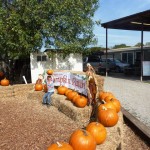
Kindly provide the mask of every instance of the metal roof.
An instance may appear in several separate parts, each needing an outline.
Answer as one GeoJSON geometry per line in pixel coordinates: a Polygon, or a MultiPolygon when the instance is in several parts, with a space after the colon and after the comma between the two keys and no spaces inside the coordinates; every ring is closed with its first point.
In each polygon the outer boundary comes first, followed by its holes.
{"type": "Polygon", "coordinates": [[[146,31],[150,31],[150,9],[139,13],[138,13],[128,16],[115,20],[109,22],[103,23],[100,25],[105,28],[116,29],[129,30],[146,31]],[[143,23],[143,27],[142,25],[143,23]]]}
{"type": "MultiPolygon", "coordinates": [[[[112,49],[108,50],[108,53],[114,52],[112,53],[123,52],[136,51],[141,51],[141,47],[128,47],[124,48],[112,49]]],[[[150,47],[148,46],[144,46],[143,49],[144,51],[149,50],[150,50],[150,47]]]]}

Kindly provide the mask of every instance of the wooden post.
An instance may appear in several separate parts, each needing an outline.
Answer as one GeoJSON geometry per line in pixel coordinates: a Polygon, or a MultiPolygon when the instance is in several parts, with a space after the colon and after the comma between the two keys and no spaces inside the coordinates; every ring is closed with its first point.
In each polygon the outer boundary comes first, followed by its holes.
{"type": "Polygon", "coordinates": [[[108,76],[107,67],[108,67],[107,64],[107,58],[108,52],[107,54],[108,46],[108,31],[106,26],[106,78],[108,76]]]}
{"type": "Polygon", "coordinates": [[[143,49],[143,22],[142,24],[141,37],[141,76],[140,79],[142,83],[143,77],[143,62],[144,58],[143,49]]]}

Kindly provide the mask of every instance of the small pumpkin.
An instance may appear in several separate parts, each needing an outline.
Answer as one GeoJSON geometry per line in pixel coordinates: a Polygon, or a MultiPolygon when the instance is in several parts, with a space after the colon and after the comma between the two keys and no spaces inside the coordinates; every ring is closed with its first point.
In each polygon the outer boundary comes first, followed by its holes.
{"type": "Polygon", "coordinates": [[[8,86],[10,83],[8,79],[5,78],[1,80],[1,85],[4,86],[8,86]]]}
{"type": "Polygon", "coordinates": [[[68,143],[64,142],[57,142],[53,144],[48,147],[48,150],[73,150],[72,146],[68,143]]]}
{"type": "Polygon", "coordinates": [[[43,89],[43,85],[41,84],[35,84],[35,91],[42,91],[43,89]]]}
{"type": "Polygon", "coordinates": [[[79,130],[74,131],[71,135],[69,142],[69,143],[73,148],[73,150],[96,150],[96,142],[94,138],[91,134],[91,133],[85,130],[77,129],[79,130]]]}
{"type": "Polygon", "coordinates": [[[47,74],[50,75],[54,74],[53,73],[53,70],[49,69],[48,71],[47,69],[47,74]]]}
{"type": "Polygon", "coordinates": [[[108,108],[107,108],[103,106],[103,110],[102,108],[99,112],[98,110],[98,118],[99,122],[105,126],[106,127],[111,127],[116,125],[119,119],[119,117],[116,111],[112,109],[108,108]]]}
{"type": "Polygon", "coordinates": [[[78,107],[82,108],[86,106],[88,101],[86,97],[80,95],[75,101],[75,105],[78,107]]]}
{"type": "Polygon", "coordinates": [[[92,122],[87,125],[86,130],[90,132],[95,139],[96,143],[98,144],[102,144],[106,139],[107,133],[106,129],[101,123],[97,122],[92,122]]]}
{"type": "Polygon", "coordinates": [[[58,92],[58,94],[63,95],[64,95],[66,91],[68,88],[64,86],[59,86],[57,90],[58,92]]]}

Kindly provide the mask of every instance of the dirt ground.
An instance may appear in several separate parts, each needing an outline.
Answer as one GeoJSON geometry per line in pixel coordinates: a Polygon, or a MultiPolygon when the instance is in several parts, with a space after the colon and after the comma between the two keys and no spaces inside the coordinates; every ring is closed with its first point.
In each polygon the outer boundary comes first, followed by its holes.
{"type": "MultiPolygon", "coordinates": [[[[49,107],[41,105],[41,101],[37,100],[27,99],[25,96],[20,98],[11,98],[7,99],[1,98],[0,101],[0,150],[46,150],[49,145],[58,141],[64,141],[68,142],[70,136],[73,131],[79,128],[75,123],[75,122],[57,110],[54,106],[49,107]]],[[[149,145],[138,137],[134,131],[126,124],[124,124],[124,129],[123,144],[121,149],[128,150],[148,150],[150,149],[149,145]]]]}

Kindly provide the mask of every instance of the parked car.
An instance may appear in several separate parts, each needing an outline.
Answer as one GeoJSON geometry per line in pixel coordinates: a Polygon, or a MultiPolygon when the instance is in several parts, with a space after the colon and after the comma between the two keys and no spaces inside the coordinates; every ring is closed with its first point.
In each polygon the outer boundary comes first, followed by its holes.
{"type": "MultiPolygon", "coordinates": [[[[90,63],[94,68],[97,74],[98,73],[105,73],[106,71],[106,63],[105,59],[101,59],[101,57],[97,55],[89,55],[91,56],[84,57],[83,60],[83,71],[86,71],[87,65],[87,63],[90,63]]],[[[114,64],[109,64],[109,62],[107,62],[107,70],[109,73],[111,69],[113,65],[114,64]]]]}
{"type": "Polygon", "coordinates": [[[114,72],[124,72],[124,68],[131,66],[130,65],[130,64],[123,62],[122,61],[118,59],[108,58],[109,63],[113,65],[111,66],[115,66],[112,68],[116,71],[114,72]]]}
{"type": "Polygon", "coordinates": [[[105,74],[106,70],[106,66],[107,68],[107,71],[108,73],[115,69],[115,64],[109,59],[107,59],[107,67],[106,65],[106,59],[104,58],[100,60],[98,71],[99,70],[98,72],[102,73],[103,71],[105,74]]]}

